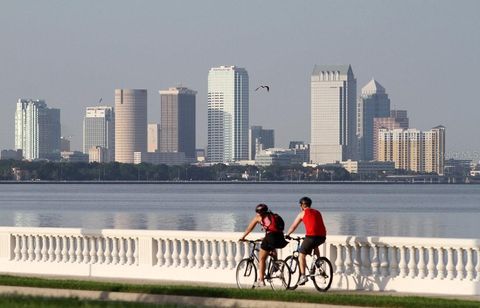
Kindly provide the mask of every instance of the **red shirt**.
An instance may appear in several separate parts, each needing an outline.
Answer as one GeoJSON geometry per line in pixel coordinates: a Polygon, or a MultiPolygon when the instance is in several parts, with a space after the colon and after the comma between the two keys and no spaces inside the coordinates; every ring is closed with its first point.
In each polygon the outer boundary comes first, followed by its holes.
{"type": "Polygon", "coordinates": [[[317,210],[309,208],[305,208],[304,211],[303,222],[305,226],[306,232],[306,236],[326,236],[326,230],[321,213],[317,210]]]}

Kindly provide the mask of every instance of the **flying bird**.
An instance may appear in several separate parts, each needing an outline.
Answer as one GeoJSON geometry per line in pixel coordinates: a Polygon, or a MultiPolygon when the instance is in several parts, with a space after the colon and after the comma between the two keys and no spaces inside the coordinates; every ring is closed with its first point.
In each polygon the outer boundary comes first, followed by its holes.
{"type": "Polygon", "coordinates": [[[266,88],[267,92],[269,92],[270,87],[266,85],[262,85],[258,87],[254,90],[256,91],[260,89],[261,88],[266,88]]]}

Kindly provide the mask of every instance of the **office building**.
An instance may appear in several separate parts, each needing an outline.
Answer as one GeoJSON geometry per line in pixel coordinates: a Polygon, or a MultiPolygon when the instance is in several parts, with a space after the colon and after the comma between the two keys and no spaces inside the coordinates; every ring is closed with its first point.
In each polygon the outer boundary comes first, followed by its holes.
{"type": "Polygon", "coordinates": [[[60,139],[60,148],[61,152],[71,151],[70,150],[71,143],[69,138],[62,136],[60,139]]]}
{"type": "Polygon", "coordinates": [[[61,134],[60,115],[60,109],[48,108],[44,100],[19,99],[17,103],[15,117],[15,149],[22,149],[24,158],[28,160],[42,159],[57,160],[60,158],[60,138],[61,134]]]}
{"type": "Polygon", "coordinates": [[[150,124],[148,124],[148,131],[147,136],[148,134],[148,140],[147,151],[150,152],[156,152],[160,150],[160,145],[161,131],[160,124],[154,123],[150,124]]]}
{"type": "Polygon", "coordinates": [[[374,137],[374,118],[390,117],[390,101],[384,87],[373,78],[369,83],[362,88],[361,95],[357,104],[357,134],[359,155],[358,160],[369,161],[374,159],[373,149],[374,145],[373,139],[374,137]]]}
{"type": "Polygon", "coordinates": [[[13,150],[7,149],[9,150],[2,150],[0,155],[0,159],[3,160],[22,160],[23,158],[23,152],[21,149],[13,150]]]}
{"type": "Polygon", "coordinates": [[[355,174],[359,174],[364,175],[369,174],[390,173],[395,170],[395,162],[377,161],[356,161],[348,160],[346,161],[340,162],[341,166],[350,173],[355,174]]]}
{"type": "Polygon", "coordinates": [[[188,159],[195,159],[196,139],[196,91],[183,87],[174,87],[167,90],[159,91],[161,98],[161,119],[160,123],[161,129],[160,148],[160,152],[183,152],[188,159]]]}
{"type": "Polygon", "coordinates": [[[207,158],[209,162],[218,163],[223,163],[241,160],[247,160],[249,156],[249,142],[248,138],[249,120],[249,78],[246,69],[234,66],[222,66],[211,68],[208,75],[208,139],[207,158]]]}
{"type": "Polygon", "coordinates": [[[115,115],[113,107],[103,106],[96,106],[92,107],[87,107],[85,117],[83,123],[83,152],[88,155],[91,148],[100,147],[108,151],[108,162],[109,162],[114,160],[115,146],[115,115]]]}
{"type": "Polygon", "coordinates": [[[170,165],[181,165],[186,164],[192,161],[186,158],[184,152],[134,152],[134,164],[147,163],[157,165],[161,164],[170,165]]]}
{"type": "Polygon", "coordinates": [[[378,144],[378,138],[379,130],[383,128],[388,130],[399,129],[409,129],[409,121],[406,110],[390,110],[390,117],[382,117],[373,119],[373,136],[372,140],[373,152],[373,160],[378,160],[377,150],[378,144]]]}
{"type": "Polygon", "coordinates": [[[134,152],[147,152],[147,90],[143,89],[115,89],[115,161],[122,163],[134,163],[134,152]]]}
{"type": "Polygon", "coordinates": [[[390,130],[384,129],[380,129],[379,134],[377,154],[378,154],[378,161],[390,161],[395,163],[395,168],[424,173],[430,173],[434,172],[440,175],[444,175],[445,155],[445,127],[441,126],[437,126],[429,131],[422,131],[415,129],[396,129],[390,130]]]}
{"type": "Polygon", "coordinates": [[[311,133],[310,158],[313,163],[322,164],[337,162],[355,158],[357,150],[356,131],[356,80],[350,65],[315,65],[311,77],[311,133]]]}
{"type": "Polygon", "coordinates": [[[274,142],[274,129],[265,129],[261,126],[251,126],[249,130],[249,160],[255,160],[255,156],[257,152],[267,149],[275,147],[274,142]]]}
{"type": "Polygon", "coordinates": [[[98,163],[106,163],[111,162],[111,154],[110,156],[111,151],[103,147],[99,146],[94,146],[96,147],[91,147],[88,152],[88,159],[89,163],[97,162],[98,163]]]}

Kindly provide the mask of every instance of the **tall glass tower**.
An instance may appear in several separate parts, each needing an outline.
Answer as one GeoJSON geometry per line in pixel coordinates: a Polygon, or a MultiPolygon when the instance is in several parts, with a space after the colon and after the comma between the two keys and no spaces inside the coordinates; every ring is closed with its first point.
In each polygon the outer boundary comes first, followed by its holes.
{"type": "Polygon", "coordinates": [[[97,106],[93,107],[87,107],[83,125],[83,152],[87,155],[92,147],[101,147],[107,150],[108,161],[113,161],[114,157],[114,150],[115,142],[114,144],[115,130],[114,111],[113,107],[103,106],[97,106]]]}
{"type": "Polygon", "coordinates": [[[221,66],[211,68],[208,75],[208,140],[207,157],[210,162],[219,163],[223,163],[241,160],[247,160],[249,155],[249,90],[249,79],[247,71],[243,68],[232,66],[221,66]]]}
{"type": "Polygon", "coordinates": [[[60,138],[61,134],[60,115],[60,109],[48,108],[44,100],[18,99],[15,117],[15,149],[22,149],[24,158],[28,160],[45,159],[56,160],[60,158],[60,138]]]}

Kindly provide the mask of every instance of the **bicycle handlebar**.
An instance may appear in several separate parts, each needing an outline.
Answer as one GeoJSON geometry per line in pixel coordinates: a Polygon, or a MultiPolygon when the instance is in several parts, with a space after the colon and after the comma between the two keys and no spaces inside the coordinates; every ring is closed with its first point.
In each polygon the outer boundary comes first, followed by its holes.
{"type": "Polygon", "coordinates": [[[293,237],[286,235],[285,238],[290,240],[294,240],[298,242],[306,238],[304,237],[293,237]]]}
{"type": "Polygon", "coordinates": [[[254,244],[258,243],[262,241],[262,239],[251,240],[245,239],[241,240],[243,239],[238,240],[241,242],[249,242],[250,244],[254,244]]]}

